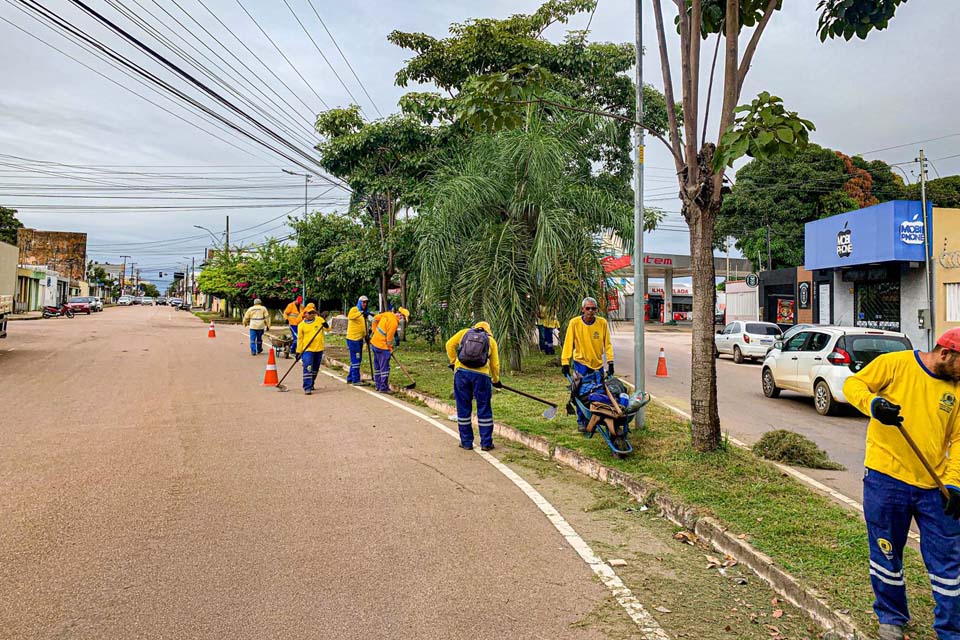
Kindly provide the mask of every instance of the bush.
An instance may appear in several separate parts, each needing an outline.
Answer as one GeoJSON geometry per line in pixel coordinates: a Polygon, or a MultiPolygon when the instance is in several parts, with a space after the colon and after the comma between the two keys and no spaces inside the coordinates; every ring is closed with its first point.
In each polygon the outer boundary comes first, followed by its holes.
{"type": "Polygon", "coordinates": [[[765,433],[753,447],[753,452],[766,459],[809,468],[836,470],[844,470],[843,466],[829,459],[826,452],[818,447],[812,440],[800,434],[786,430],[776,430],[765,433]]]}

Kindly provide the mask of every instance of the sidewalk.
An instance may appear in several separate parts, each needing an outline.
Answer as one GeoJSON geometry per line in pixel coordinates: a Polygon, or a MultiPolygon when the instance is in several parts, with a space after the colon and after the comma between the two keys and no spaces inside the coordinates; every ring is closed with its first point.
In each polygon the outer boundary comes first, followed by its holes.
{"type": "Polygon", "coordinates": [[[42,312],[38,311],[33,311],[25,313],[17,314],[12,314],[6,318],[11,321],[30,320],[37,320],[42,319],[42,312]]]}
{"type": "MultiPolygon", "coordinates": [[[[692,333],[692,323],[686,322],[673,325],[658,323],[647,322],[644,326],[646,333],[692,333]]],[[[611,321],[614,333],[627,332],[632,332],[634,325],[633,321],[611,321]]]]}

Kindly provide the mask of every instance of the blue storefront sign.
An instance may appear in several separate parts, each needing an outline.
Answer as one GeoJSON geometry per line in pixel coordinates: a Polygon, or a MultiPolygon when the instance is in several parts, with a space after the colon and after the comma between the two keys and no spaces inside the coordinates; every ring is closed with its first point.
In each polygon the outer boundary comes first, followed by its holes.
{"type": "MultiPolygon", "coordinates": [[[[925,248],[924,219],[919,201],[905,201],[897,200],[837,215],[805,224],[805,266],[807,270],[832,269],[867,264],[899,261],[908,262],[923,262],[925,258],[925,248]]],[[[928,204],[927,220],[932,219],[932,204],[928,204]]]]}

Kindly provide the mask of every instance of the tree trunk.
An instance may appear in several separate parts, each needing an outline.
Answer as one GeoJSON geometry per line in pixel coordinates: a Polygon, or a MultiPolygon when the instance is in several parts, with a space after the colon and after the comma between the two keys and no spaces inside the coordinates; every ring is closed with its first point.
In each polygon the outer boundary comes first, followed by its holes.
{"type": "Polygon", "coordinates": [[[508,354],[509,368],[511,372],[520,372],[522,363],[522,347],[518,344],[516,345],[510,345],[507,350],[508,354]]]}
{"type": "Polygon", "coordinates": [[[693,302],[693,330],[691,350],[691,385],[692,445],[695,450],[702,452],[715,451],[720,445],[721,435],[717,401],[717,388],[714,333],[716,286],[713,251],[714,227],[718,207],[701,208],[698,203],[689,203],[690,240],[694,297],[693,302]]]}

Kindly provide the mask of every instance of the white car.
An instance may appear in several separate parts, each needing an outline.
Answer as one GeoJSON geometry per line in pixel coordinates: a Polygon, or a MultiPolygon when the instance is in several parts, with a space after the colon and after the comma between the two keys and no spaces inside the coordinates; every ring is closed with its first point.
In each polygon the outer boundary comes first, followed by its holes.
{"type": "Polygon", "coordinates": [[[764,395],[769,398],[777,398],[782,390],[792,391],[813,398],[816,411],[822,415],[832,415],[840,403],[847,403],[842,389],[845,381],[881,354],[912,349],[911,341],[902,333],[854,327],[814,327],[795,334],[785,342],[779,341],[764,361],[761,376],[764,395]]]}
{"type": "Polygon", "coordinates": [[[769,350],[781,335],[781,330],[778,325],[772,323],[755,321],[735,321],[728,324],[722,331],[718,331],[715,337],[715,357],[719,358],[722,354],[731,354],[736,363],[741,363],[746,359],[756,360],[764,358],[769,350]]]}
{"type": "Polygon", "coordinates": [[[118,297],[117,304],[121,306],[129,306],[133,305],[133,297],[125,295],[118,297]]]}

